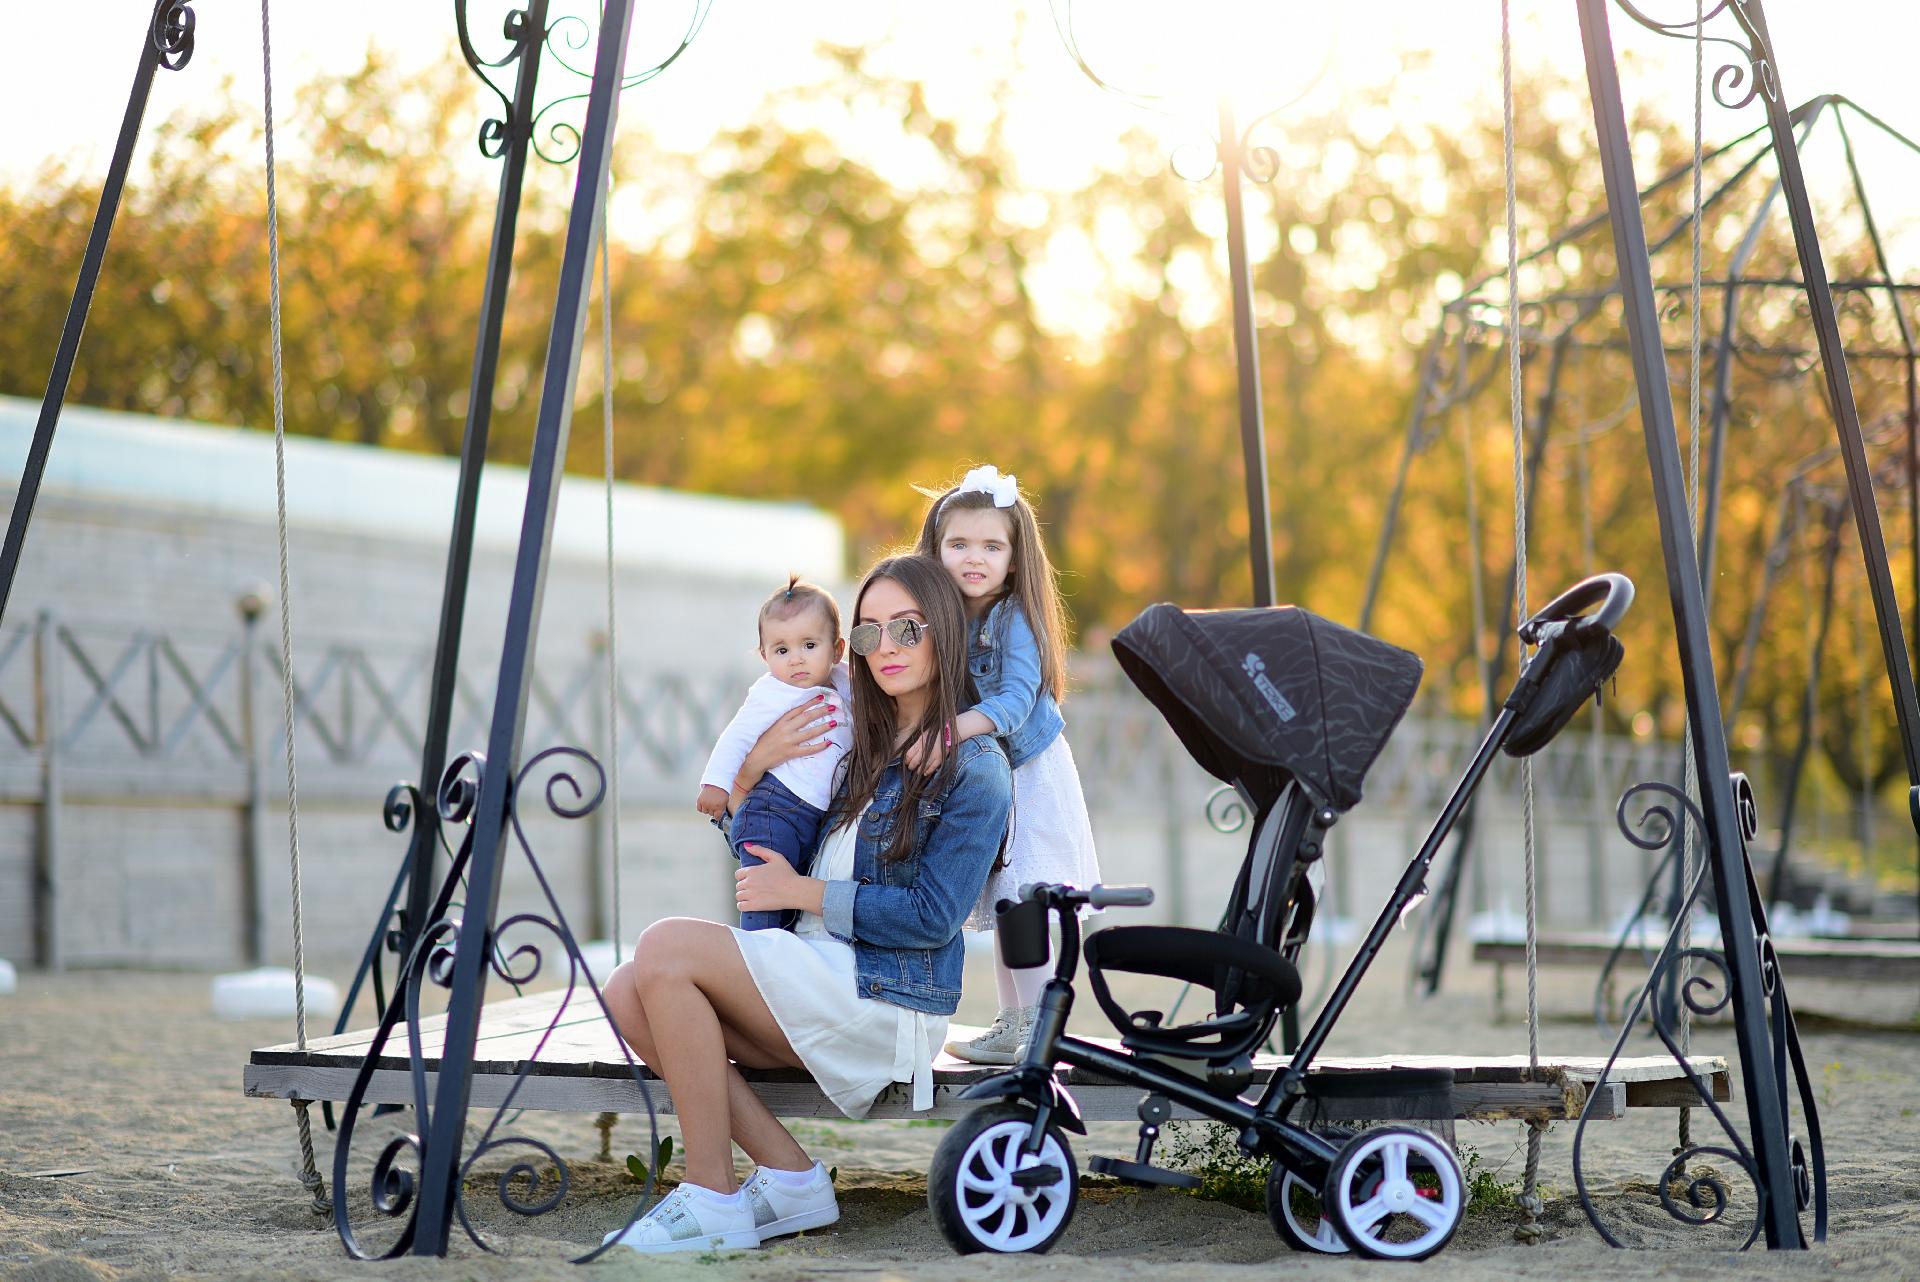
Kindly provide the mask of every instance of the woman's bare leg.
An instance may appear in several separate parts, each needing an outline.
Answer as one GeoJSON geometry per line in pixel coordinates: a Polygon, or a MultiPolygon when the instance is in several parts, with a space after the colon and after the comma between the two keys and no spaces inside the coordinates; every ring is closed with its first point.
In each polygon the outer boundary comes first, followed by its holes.
{"type": "Polygon", "coordinates": [[[672,1029],[671,1038],[653,1038],[655,1054],[649,1060],[669,1086],[681,1121],[688,1180],[727,1193],[735,1188],[730,1138],[737,1133],[747,1153],[766,1164],[794,1169],[808,1164],[805,1153],[729,1067],[729,1030],[736,1034],[732,1050],[760,1051],[778,1063],[800,1063],[757,988],[729,928],[693,919],[667,919],[647,929],[636,952],[633,983],[649,1029],[672,1029]]]}
{"type": "MultiPolygon", "coordinates": [[[[731,1026],[723,1025],[723,1034],[730,1063],[727,1070],[731,1138],[759,1165],[796,1171],[811,1166],[811,1159],[748,1084],[734,1064],[758,1068],[803,1066],[782,1035],[778,1051],[753,1042],[731,1026]]],[[[639,995],[637,964],[629,961],[613,971],[602,992],[618,1031],[643,1062],[653,1067],[657,1059],[651,1028],[639,995]]]]}

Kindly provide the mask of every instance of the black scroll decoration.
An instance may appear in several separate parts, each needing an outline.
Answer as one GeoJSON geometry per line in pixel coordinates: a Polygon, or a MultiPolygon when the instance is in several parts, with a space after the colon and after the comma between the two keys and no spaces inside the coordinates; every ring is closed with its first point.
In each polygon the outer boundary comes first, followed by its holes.
{"type": "Polygon", "coordinates": [[[190,61],[195,50],[195,36],[197,17],[188,0],[161,0],[156,5],[150,27],[150,37],[160,65],[169,70],[180,70],[190,61]]]}
{"type": "MultiPolygon", "coordinates": [[[[1711,947],[1679,947],[1680,930],[1699,901],[1711,864],[1703,860],[1675,909],[1674,920],[1636,999],[1625,1013],[1605,1067],[1590,1090],[1576,1129],[1572,1153],[1574,1179],[1582,1209],[1599,1236],[1612,1247],[1623,1247],[1593,1201],[1584,1164],[1584,1139],[1594,1102],[1600,1098],[1627,1041],[1646,1014],[1651,1031],[1686,1072],[1686,1080],[1724,1137],[1724,1142],[1691,1143],[1675,1153],[1658,1176],[1658,1205],[1676,1222],[1693,1228],[1722,1222],[1732,1199],[1725,1172],[1692,1165],[1709,1157],[1740,1171],[1755,1193],[1754,1217],[1740,1249],[1751,1247],[1765,1225],[1768,1188],[1758,1176],[1753,1154],[1728,1114],[1714,1098],[1710,1080],[1695,1070],[1675,1038],[1680,1002],[1694,1015],[1711,1016],[1727,1008],[1731,998],[1731,971],[1724,953],[1711,947]],[[1684,960],[1699,968],[1681,984],[1670,982],[1684,960]]],[[[1808,1138],[1791,1143],[1796,1211],[1814,1210],[1813,1241],[1824,1241],[1829,1220],[1825,1160],[1816,1102],[1765,917],[1765,907],[1746,847],[1758,829],[1753,790],[1744,773],[1734,773],[1732,786],[1739,817],[1749,910],[1753,918],[1768,1019],[1768,1058],[1750,1069],[1774,1073],[1784,1107],[1790,1079],[1799,1100],[1808,1138]]],[[[1626,790],[1616,811],[1617,823],[1629,842],[1644,850],[1665,850],[1662,868],[1678,856],[1689,820],[1703,849],[1708,838],[1704,815],[1682,791],[1664,782],[1648,781],[1626,790]],[[1636,799],[1644,803],[1637,818],[1628,818],[1636,799]]]]}
{"type": "MultiPolygon", "coordinates": [[[[542,42],[548,58],[583,81],[591,81],[591,65],[580,60],[597,46],[597,22],[580,13],[562,13],[546,23],[543,30],[533,31],[528,11],[517,7],[505,13],[501,33],[508,45],[507,51],[495,59],[482,57],[470,34],[467,0],[456,0],[456,16],[461,54],[474,73],[501,99],[501,113],[483,122],[479,137],[480,151],[489,158],[500,158],[514,134],[525,134],[535,154],[554,165],[567,165],[578,156],[582,140],[579,126],[563,112],[549,119],[551,112],[587,100],[586,90],[564,94],[537,107],[524,119],[517,116],[512,91],[495,80],[491,73],[503,71],[524,55],[530,41],[542,42]]],[[[662,74],[687,51],[703,26],[713,0],[691,0],[688,21],[675,46],[664,57],[649,66],[623,76],[621,90],[638,86],[662,74]]]]}
{"type": "MultiPolygon", "coordinates": [[[[396,976],[396,985],[340,1113],[332,1173],[334,1223],[346,1251],[357,1259],[394,1258],[407,1252],[414,1240],[418,1176],[431,1132],[427,1058],[422,1049],[421,998],[427,986],[451,987],[455,954],[463,945],[457,900],[472,850],[472,819],[487,761],[476,751],[450,762],[437,790],[436,806],[442,823],[466,829],[435,898],[429,920],[396,976]],[[387,1047],[404,1024],[414,1128],[388,1141],[376,1157],[368,1185],[372,1209],[380,1216],[403,1222],[399,1235],[382,1250],[362,1244],[349,1218],[347,1169],[354,1133],[371,1080],[387,1047]]],[[[538,753],[521,768],[508,792],[508,824],[539,886],[544,910],[518,913],[500,920],[484,943],[491,972],[517,989],[538,979],[556,945],[566,964],[564,995],[462,1164],[456,1216],[470,1239],[484,1251],[494,1247],[471,1222],[466,1202],[470,1174],[482,1158],[505,1151],[524,1153],[499,1176],[496,1192],[503,1207],[515,1214],[532,1218],[557,1208],[571,1186],[571,1168],[551,1146],[535,1138],[504,1133],[520,1115],[514,1102],[583,982],[610,1027],[612,1017],[522,824],[520,810],[529,776],[543,767],[550,771],[539,793],[549,811],[565,820],[581,819],[596,809],[606,794],[606,772],[589,752],[561,745],[538,753]],[[508,932],[531,929],[553,941],[507,943],[508,932]]],[[[650,1153],[657,1148],[657,1118],[647,1076],[622,1039],[615,1040],[647,1106],[650,1153]]],[[[403,785],[388,795],[387,818],[404,826],[417,793],[403,785]]],[[[655,1199],[652,1169],[625,1227],[636,1222],[655,1199]]],[[[583,1264],[601,1256],[613,1244],[603,1242],[574,1260],[583,1264]]]]}

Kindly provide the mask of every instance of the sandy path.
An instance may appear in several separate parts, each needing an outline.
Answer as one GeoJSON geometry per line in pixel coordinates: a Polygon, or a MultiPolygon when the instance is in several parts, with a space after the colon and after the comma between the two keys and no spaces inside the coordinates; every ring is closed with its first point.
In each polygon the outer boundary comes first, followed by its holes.
{"type": "MultiPolygon", "coordinates": [[[[204,976],[100,972],[23,978],[20,993],[0,999],[0,1277],[43,1279],[209,1277],[562,1279],[577,1276],[565,1259],[627,1216],[637,1189],[618,1166],[596,1161],[599,1140],[589,1118],[530,1114],[518,1129],[548,1140],[574,1165],[574,1189],[560,1211],[531,1222],[476,1208],[481,1219],[509,1236],[495,1257],[462,1244],[453,1259],[364,1265],[347,1260],[331,1227],[311,1216],[298,1183],[291,1110],[239,1094],[240,1067],[250,1048],[287,1039],[284,1025],[213,1021],[204,976]]],[[[1493,1277],[1695,1278],[1720,1276],[1920,1278],[1920,1103],[1910,997],[1808,991],[1797,995],[1803,1010],[1872,1001],[1887,1030],[1821,1023],[1807,1034],[1830,1156],[1834,1202],[1833,1242],[1810,1253],[1728,1257],[1726,1231],[1671,1228],[1643,1193],[1609,1193],[1604,1202],[1625,1233],[1679,1242],[1667,1250],[1612,1253],[1593,1235],[1571,1195],[1570,1125],[1550,1135],[1543,1165],[1549,1241],[1534,1248],[1513,1242],[1513,1212],[1472,1217],[1446,1252],[1415,1269],[1436,1282],[1493,1277]]],[[[648,1263],[648,1277],[1037,1278],[1084,1275],[1161,1279],[1172,1265],[1185,1277],[1342,1277],[1406,1267],[1294,1256],[1258,1215],[1181,1194],[1089,1186],[1068,1234],[1049,1257],[955,1258],[939,1238],[925,1204],[924,1166],[943,1132],[927,1124],[812,1122],[798,1128],[804,1144],[840,1170],[844,1218],[835,1228],[740,1257],[648,1263]]],[[[1491,1022],[1488,976],[1460,965],[1450,995],[1414,1006],[1399,993],[1400,968],[1390,956],[1338,1030],[1333,1051],[1523,1052],[1524,1028],[1491,1022]]],[[[1589,1130],[1590,1172],[1609,1184],[1652,1179],[1673,1145],[1673,1113],[1651,1112],[1589,1130]]],[[[1591,1025],[1570,1016],[1587,1002],[1581,980],[1557,974],[1546,983],[1543,1050],[1583,1055],[1605,1050],[1591,1025]]],[[[1520,1127],[1462,1125],[1458,1138],[1509,1179],[1520,1175],[1520,1127]]],[[[1077,1154],[1130,1150],[1131,1127],[1105,1125],[1077,1154]]],[[[642,1147],[645,1121],[624,1120],[614,1135],[616,1156],[642,1147]]],[[[976,1019],[991,982],[975,973],[962,1015],[976,1019]]],[[[1699,1049],[1725,1053],[1732,1039],[1723,1028],[1701,1035],[1699,1049]]],[[[594,1265],[595,1275],[633,1274],[632,1258],[594,1265]]]]}

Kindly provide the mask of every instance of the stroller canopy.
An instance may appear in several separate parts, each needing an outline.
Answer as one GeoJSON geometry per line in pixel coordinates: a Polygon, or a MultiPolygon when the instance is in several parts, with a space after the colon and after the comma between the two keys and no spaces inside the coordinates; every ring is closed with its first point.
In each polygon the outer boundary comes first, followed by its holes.
{"type": "Polygon", "coordinates": [[[1123,670],[1164,716],[1194,759],[1215,777],[1250,787],[1258,804],[1269,804],[1290,776],[1319,804],[1344,811],[1361,801],[1363,778],[1412,702],[1424,668],[1417,655],[1295,607],[1191,611],[1164,603],[1150,606],[1113,638],[1112,646],[1123,670]]]}

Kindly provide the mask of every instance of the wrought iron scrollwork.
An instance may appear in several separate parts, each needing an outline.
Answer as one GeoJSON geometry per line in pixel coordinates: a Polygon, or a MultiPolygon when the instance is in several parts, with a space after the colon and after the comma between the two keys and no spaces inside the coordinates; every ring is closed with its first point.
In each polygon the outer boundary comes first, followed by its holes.
{"type": "MultiPolygon", "coordinates": [[[[1727,1009],[1734,997],[1732,968],[1719,948],[1680,946],[1681,929],[1698,902],[1712,864],[1704,860],[1675,907],[1674,919],[1641,990],[1624,1016],[1606,1064],[1592,1088],[1576,1129],[1573,1147],[1574,1178],[1582,1208],[1598,1234],[1611,1246],[1625,1246],[1602,1216],[1593,1199],[1584,1162],[1584,1137],[1594,1102],[1601,1097],[1627,1040],[1646,1013],[1652,1031],[1686,1072],[1686,1081],[1726,1142],[1684,1143],[1662,1170],[1657,1181],[1658,1204],[1673,1221],[1693,1228],[1723,1223],[1733,1202],[1730,1171],[1738,1171],[1754,1192],[1753,1218],[1739,1249],[1750,1247],[1764,1229],[1768,1197],[1791,1196],[1797,1210],[1815,1209],[1814,1241],[1824,1240],[1827,1222],[1825,1166],[1817,1111],[1778,964],[1745,845],[1757,833],[1758,813],[1751,784],[1737,772],[1731,782],[1747,874],[1747,899],[1740,905],[1721,905],[1720,910],[1752,912],[1767,1012],[1768,1065],[1777,1076],[1783,1107],[1791,1071],[1808,1134],[1807,1144],[1793,1141],[1793,1189],[1769,1189],[1745,1140],[1713,1095],[1710,1081],[1696,1070],[1675,1036],[1682,1011],[1705,1018],[1727,1009]]],[[[1615,817],[1627,841],[1644,850],[1665,850],[1661,871],[1676,858],[1691,822],[1695,841],[1705,848],[1710,834],[1701,812],[1681,790],[1663,782],[1642,782],[1623,794],[1615,817]],[[1636,818],[1628,817],[1636,802],[1642,806],[1636,818]]],[[[1654,886],[1662,884],[1663,874],[1656,871],[1654,886]]],[[[1650,906],[1653,889],[1641,907],[1650,906]]]]}
{"type": "Polygon", "coordinates": [[[1769,101],[1777,101],[1778,91],[1771,48],[1742,0],[1714,0],[1697,19],[1693,15],[1674,21],[1658,20],[1628,0],[1614,0],[1615,4],[1637,24],[1660,35],[1687,40],[1695,39],[1697,25],[1701,39],[1708,44],[1724,45],[1733,50],[1738,61],[1725,63],[1714,71],[1710,82],[1712,95],[1718,104],[1733,111],[1745,107],[1763,92],[1769,101]],[[1724,36],[1704,34],[1706,24],[1725,11],[1731,13],[1743,32],[1744,40],[1724,36]]]}
{"type": "Polygon", "coordinates": [[[187,65],[194,53],[197,16],[189,0],[157,0],[150,27],[150,38],[161,66],[169,70],[179,70],[187,65]]]}
{"type": "Polygon", "coordinates": [[[1221,834],[1232,834],[1244,827],[1249,817],[1249,809],[1243,796],[1236,787],[1228,783],[1215,789],[1209,796],[1205,805],[1205,818],[1210,827],[1221,834]]]}
{"type": "MultiPolygon", "coordinates": [[[[513,95],[488,73],[506,69],[525,56],[536,40],[553,62],[582,80],[591,81],[591,67],[579,59],[597,45],[596,22],[579,13],[562,13],[536,31],[528,9],[512,8],[502,20],[502,34],[510,47],[498,59],[482,58],[470,36],[469,0],[456,0],[456,21],[462,55],[475,74],[502,100],[501,115],[484,120],[479,137],[480,151],[490,159],[501,157],[514,137],[525,137],[535,154],[555,165],[566,165],[578,156],[582,140],[578,125],[563,117],[547,119],[557,109],[587,100],[587,91],[564,94],[541,105],[524,120],[517,117],[513,95]]],[[[713,0],[691,0],[690,18],[675,47],[656,63],[622,77],[622,90],[637,86],[661,74],[687,51],[703,26],[713,0]]]]}
{"type": "MultiPolygon", "coordinates": [[[[419,1205],[416,1195],[431,1130],[427,1056],[423,1050],[422,998],[427,986],[450,988],[458,950],[474,941],[487,950],[487,966],[495,977],[517,988],[540,979],[556,949],[565,966],[563,994],[485,1127],[461,1162],[455,1214],[470,1239],[484,1250],[494,1249],[470,1216],[467,1200],[476,1166],[491,1155],[516,1154],[494,1183],[499,1203],[514,1216],[534,1217],[556,1209],[572,1185],[571,1167],[551,1145],[532,1137],[505,1132],[520,1115],[515,1104],[541,1054],[571,1008],[583,982],[600,1014],[611,1024],[611,1015],[522,824],[520,808],[537,773],[545,782],[535,793],[558,818],[574,820],[591,814],[606,795],[605,771],[589,753],[574,747],[553,747],[535,755],[520,769],[507,793],[508,825],[536,880],[543,905],[505,917],[480,941],[463,940],[454,902],[472,852],[474,811],[489,764],[480,753],[467,753],[448,764],[434,795],[441,822],[466,829],[434,901],[430,918],[408,955],[342,1111],[333,1164],[334,1224],[348,1252],[356,1258],[394,1258],[411,1248],[419,1205]],[[349,1217],[348,1156],[370,1083],[384,1052],[403,1027],[414,1114],[412,1129],[382,1145],[365,1187],[373,1214],[402,1224],[397,1238],[381,1250],[363,1245],[349,1217]],[[510,940],[509,935],[530,930],[545,938],[510,940]]],[[[387,823],[404,826],[420,799],[417,790],[403,784],[388,794],[387,823]]],[[[617,1037],[627,1068],[646,1100],[650,1130],[657,1126],[645,1074],[617,1037]]],[[[652,1173],[627,1223],[631,1226],[653,1200],[652,1173]]],[[[602,1243],[579,1258],[579,1263],[596,1258],[610,1247],[602,1243]]]]}

